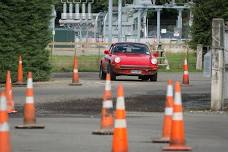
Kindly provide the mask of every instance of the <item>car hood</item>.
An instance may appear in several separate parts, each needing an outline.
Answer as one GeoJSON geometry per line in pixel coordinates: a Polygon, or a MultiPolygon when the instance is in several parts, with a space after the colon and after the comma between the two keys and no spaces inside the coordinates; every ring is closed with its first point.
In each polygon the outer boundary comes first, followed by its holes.
{"type": "Polygon", "coordinates": [[[142,54],[117,54],[119,55],[115,55],[121,58],[121,60],[120,64],[125,65],[149,65],[150,63],[150,55],[142,54]]]}

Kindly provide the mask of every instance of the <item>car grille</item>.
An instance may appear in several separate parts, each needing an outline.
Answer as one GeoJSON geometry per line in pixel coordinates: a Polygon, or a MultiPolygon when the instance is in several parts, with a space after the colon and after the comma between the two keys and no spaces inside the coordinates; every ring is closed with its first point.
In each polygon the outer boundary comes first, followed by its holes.
{"type": "Polygon", "coordinates": [[[131,65],[121,65],[120,68],[121,70],[128,69],[151,69],[151,67],[147,66],[131,65]]]}

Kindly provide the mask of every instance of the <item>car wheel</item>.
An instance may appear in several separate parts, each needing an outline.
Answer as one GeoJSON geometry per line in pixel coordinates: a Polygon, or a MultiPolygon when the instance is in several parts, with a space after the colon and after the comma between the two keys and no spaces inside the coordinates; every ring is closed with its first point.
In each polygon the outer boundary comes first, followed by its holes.
{"type": "Polygon", "coordinates": [[[140,79],[143,81],[148,81],[149,79],[149,77],[147,76],[139,76],[139,80],[140,79]]]}
{"type": "Polygon", "coordinates": [[[115,74],[111,74],[111,78],[114,82],[116,79],[116,75],[115,74]]]}
{"type": "Polygon", "coordinates": [[[100,80],[105,80],[106,78],[106,74],[103,70],[101,65],[100,64],[99,72],[99,76],[100,80]]]}
{"type": "Polygon", "coordinates": [[[116,76],[112,68],[111,67],[110,63],[108,66],[108,71],[110,72],[111,80],[114,80],[112,81],[116,80],[116,76]]]}
{"type": "Polygon", "coordinates": [[[157,73],[155,73],[155,74],[150,76],[150,81],[157,81],[157,73]]]}

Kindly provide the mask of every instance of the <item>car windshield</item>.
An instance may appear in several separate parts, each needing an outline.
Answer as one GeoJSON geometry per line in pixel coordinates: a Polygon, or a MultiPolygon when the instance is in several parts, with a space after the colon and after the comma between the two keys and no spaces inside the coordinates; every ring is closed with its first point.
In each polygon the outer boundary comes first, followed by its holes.
{"type": "Polygon", "coordinates": [[[149,50],[147,46],[143,44],[127,43],[129,44],[117,44],[113,47],[113,51],[111,51],[115,54],[116,53],[127,53],[142,54],[149,54],[149,50]]]}

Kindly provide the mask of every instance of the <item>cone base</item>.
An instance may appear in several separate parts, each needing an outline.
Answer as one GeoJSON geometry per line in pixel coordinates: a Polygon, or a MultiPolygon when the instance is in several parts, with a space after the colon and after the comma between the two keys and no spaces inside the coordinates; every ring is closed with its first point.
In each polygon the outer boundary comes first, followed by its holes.
{"type": "Polygon", "coordinates": [[[43,125],[29,124],[28,125],[24,124],[25,125],[19,125],[14,127],[17,129],[43,129],[46,127],[43,125]]]}
{"type": "Polygon", "coordinates": [[[11,114],[19,112],[15,110],[11,110],[7,112],[9,113],[7,114],[11,114]]]}
{"type": "Polygon", "coordinates": [[[113,135],[113,129],[98,129],[100,130],[96,130],[92,132],[92,134],[97,135],[113,135]]]}
{"type": "Polygon", "coordinates": [[[191,147],[185,146],[169,146],[162,149],[164,151],[190,151],[193,149],[191,147]]]}
{"type": "Polygon", "coordinates": [[[166,138],[161,138],[159,139],[155,139],[151,141],[154,143],[169,143],[170,141],[170,139],[166,138]]]}
{"type": "Polygon", "coordinates": [[[27,85],[26,83],[22,82],[17,82],[13,83],[13,86],[18,87],[23,87],[27,85]]]}
{"type": "Polygon", "coordinates": [[[71,83],[68,85],[73,86],[81,86],[82,84],[78,82],[79,83],[71,83]]]}

